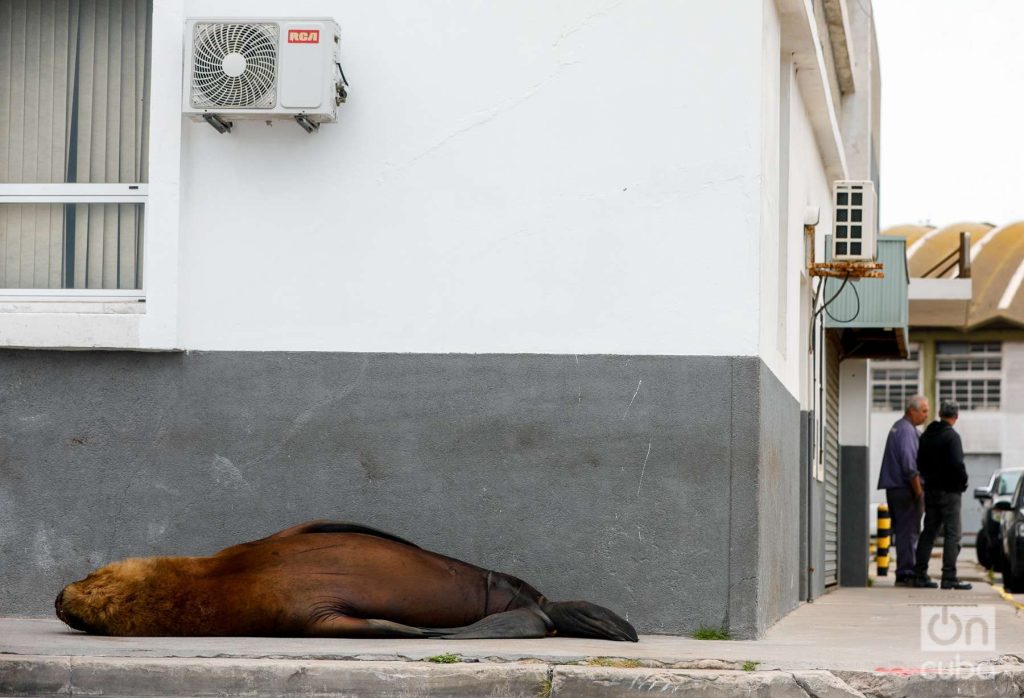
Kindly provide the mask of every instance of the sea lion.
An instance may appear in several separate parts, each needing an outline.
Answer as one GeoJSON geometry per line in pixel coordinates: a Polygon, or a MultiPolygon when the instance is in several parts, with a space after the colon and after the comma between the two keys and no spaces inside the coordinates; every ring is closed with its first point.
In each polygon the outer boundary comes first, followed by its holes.
{"type": "Polygon", "coordinates": [[[391,534],[356,524],[314,520],[259,540],[230,547],[208,557],[164,557],[134,558],[112,563],[65,587],[55,599],[56,616],[73,629],[95,634],[121,636],[263,636],[383,638],[536,638],[554,635],[638,642],[633,625],[608,609],[583,601],[551,602],[523,580],[431,552],[391,534]]]}

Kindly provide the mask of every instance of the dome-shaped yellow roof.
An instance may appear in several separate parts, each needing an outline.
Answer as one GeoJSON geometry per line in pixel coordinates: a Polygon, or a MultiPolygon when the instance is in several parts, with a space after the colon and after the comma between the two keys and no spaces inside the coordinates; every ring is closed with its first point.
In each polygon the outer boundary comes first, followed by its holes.
{"type": "Polygon", "coordinates": [[[971,329],[990,324],[1008,324],[1024,326],[1024,258],[1024,221],[997,227],[987,223],[959,223],[938,228],[928,226],[912,225],[895,226],[882,231],[882,235],[903,236],[907,238],[907,252],[908,268],[911,278],[932,277],[955,277],[958,272],[955,263],[947,273],[941,273],[951,265],[942,261],[958,248],[960,232],[970,233],[972,297],[964,329],[971,329]]]}

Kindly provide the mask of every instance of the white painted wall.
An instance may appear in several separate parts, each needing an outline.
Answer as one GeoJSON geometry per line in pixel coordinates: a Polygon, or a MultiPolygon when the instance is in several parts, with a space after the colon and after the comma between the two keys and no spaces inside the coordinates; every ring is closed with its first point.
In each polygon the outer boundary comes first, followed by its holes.
{"type": "Polygon", "coordinates": [[[302,0],[285,5],[278,0],[154,0],[150,198],[147,204],[145,310],[124,303],[0,304],[0,344],[7,346],[429,352],[537,352],[759,355],[807,407],[806,323],[800,317],[811,293],[803,268],[802,213],[807,202],[823,206],[821,231],[827,229],[827,180],[803,98],[790,69],[780,74],[781,30],[774,0],[698,3],[657,0],[637,5],[614,2],[472,4],[407,0],[373,3],[302,0]],[[291,16],[333,16],[342,25],[342,59],[352,86],[338,123],[311,137],[291,123],[239,122],[230,136],[180,117],[183,18],[291,16]],[[780,216],[780,85],[787,75],[790,126],[788,203],[780,216]]]}
{"type": "Polygon", "coordinates": [[[839,443],[844,446],[870,446],[870,379],[867,359],[848,359],[841,362],[839,368],[840,394],[839,443]]]}
{"type": "MultiPolygon", "coordinates": [[[[965,453],[1000,453],[1003,449],[1003,444],[1010,435],[1006,429],[1006,413],[989,411],[961,411],[956,427],[961,436],[965,453]]],[[[933,406],[933,416],[938,417],[938,408],[933,406]]]]}
{"type": "Polygon", "coordinates": [[[760,257],[759,274],[759,352],[771,370],[796,394],[788,366],[788,350],[783,337],[788,305],[780,296],[788,292],[787,256],[780,237],[787,234],[781,227],[780,212],[782,204],[780,182],[790,155],[788,149],[788,134],[781,134],[782,125],[788,120],[781,112],[792,109],[792,98],[789,105],[781,105],[789,90],[790,84],[783,85],[780,23],[774,0],[763,0],[761,42],[761,138],[760,162],[762,174],[760,191],[759,234],[760,257]]]}
{"type": "Polygon", "coordinates": [[[803,94],[790,56],[781,54],[780,24],[774,0],[764,0],[762,39],[762,177],[760,217],[760,282],[759,353],[769,367],[800,401],[803,409],[814,409],[813,361],[808,351],[810,320],[805,308],[810,306],[815,282],[806,275],[805,236],[803,226],[805,211],[808,205],[820,208],[820,218],[815,237],[816,261],[823,261],[825,233],[831,229],[831,189],[821,152],[815,139],[808,102],[817,96],[803,94]],[[780,213],[780,195],[787,196],[785,216],[780,213]],[[788,176],[788,185],[780,188],[780,176],[788,176]],[[780,106],[780,101],[788,101],[788,106],[780,106]]]}
{"type": "Polygon", "coordinates": [[[1003,342],[1003,414],[1002,467],[1024,467],[1024,409],[1024,342],[1003,342]]]}
{"type": "MultiPolygon", "coordinates": [[[[336,17],[342,29],[342,58],[352,89],[339,121],[311,137],[292,124],[242,124],[229,136],[201,124],[183,124],[180,344],[186,348],[449,352],[585,352],[752,355],[758,352],[757,311],[761,0],[725,4],[658,2],[640,4],[531,2],[496,4],[421,2],[345,3],[309,0],[289,4],[289,15],[336,17]]],[[[281,15],[281,2],[193,1],[184,4],[188,16],[281,15]]],[[[177,91],[180,85],[162,84],[154,90],[177,91]]]]}
{"type": "MultiPolygon", "coordinates": [[[[805,211],[808,206],[818,207],[820,211],[814,244],[816,260],[822,261],[824,253],[824,236],[831,228],[831,188],[815,139],[806,101],[798,86],[794,74],[790,73],[791,84],[789,193],[788,228],[789,274],[786,281],[788,302],[787,324],[788,346],[797,348],[782,361],[780,356],[770,354],[770,342],[765,341],[764,350],[770,365],[778,366],[776,372],[787,386],[800,398],[802,410],[814,409],[815,405],[812,358],[808,351],[810,339],[810,319],[806,311],[810,306],[814,288],[818,281],[809,277],[806,271],[806,242],[803,227],[805,211]]],[[[770,309],[765,311],[765,318],[774,319],[770,309]]]]}
{"type": "Polygon", "coordinates": [[[181,186],[181,67],[183,60],[183,40],[177,29],[183,26],[185,14],[181,0],[154,0],[152,41],[149,152],[149,198],[145,214],[144,285],[146,292],[146,312],[140,323],[140,348],[177,348],[182,346],[178,335],[179,291],[179,268],[183,261],[180,256],[182,202],[180,198],[181,186]],[[177,90],[172,87],[176,79],[180,82],[177,90]]]}
{"type": "MultiPolygon", "coordinates": [[[[871,489],[871,500],[872,504],[885,503],[885,491],[876,489],[878,483],[885,444],[890,430],[895,422],[903,416],[903,412],[895,411],[872,411],[870,415],[870,476],[869,485],[871,489]]],[[[871,525],[875,525],[874,513],[872,514],[871,525]]]]}

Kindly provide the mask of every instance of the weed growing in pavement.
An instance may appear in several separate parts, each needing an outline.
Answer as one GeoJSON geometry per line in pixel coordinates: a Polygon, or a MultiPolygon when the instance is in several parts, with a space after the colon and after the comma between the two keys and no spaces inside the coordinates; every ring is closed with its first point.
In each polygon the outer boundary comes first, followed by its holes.
{"type": "Polygon", "coordinates": [[[728,631],[719,628],[701,627],[694,632],[692,636],[694,639],[703,640],[729,640],[730,638],[728,631]]]}
{"type": "Polygon", "coordinates": [[[750,672],[755,671],[760,663],[761,662],[748,660],[744,662],[742,666],[742,670],[750,672]]]}
{"type": "Polygon", "coordinates": [[[634,659],[629,659],[609,657],[597,657],[586,660],[586,665],[595,666],[621,668],[637,668],[642,666],[641,661],[634,659]]]}
{"type": "Polygon", "coordinates": [[[451,653],[442,654],[433,656],[427,658],[427,661],[434,663],[447,664],[458,663],[461,659],[459,655],[451,653]]]}
{"type": "Polygon", "coordinates": [[[544,681],[541,687],[541,691],[537,694],[537,698],[550,698],[552,694],[552,682],[550,678],[544,681]]]}

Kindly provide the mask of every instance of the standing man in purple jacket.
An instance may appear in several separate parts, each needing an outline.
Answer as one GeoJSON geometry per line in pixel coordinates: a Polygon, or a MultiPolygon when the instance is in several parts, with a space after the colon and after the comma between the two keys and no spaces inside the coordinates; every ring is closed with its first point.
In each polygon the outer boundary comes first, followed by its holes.
{"type": "Polygon", "coordinates": [[[896,551],[896,584],[902,586],[912,586],[916,577],[914,571],[916,549],[923,512],[923,487],[917,467],[919,436],[916,428],[928,419],[929,407],[927,399],[920,395],[915,395],[908,400],[904,416],[894,424],[888,435],[883,456],[878,489],[886,489],[886,498],[892,520],[896,551]]]}

